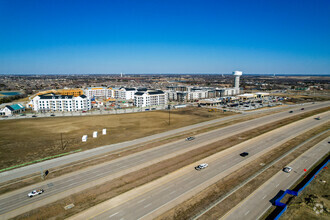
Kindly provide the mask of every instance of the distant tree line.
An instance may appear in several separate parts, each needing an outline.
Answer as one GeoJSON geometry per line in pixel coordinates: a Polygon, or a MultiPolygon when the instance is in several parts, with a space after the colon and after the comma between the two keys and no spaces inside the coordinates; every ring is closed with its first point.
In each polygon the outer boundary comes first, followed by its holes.
{"type": "Polygon", "coordinates": [[[9,103],[15,100],[21,99],[27,97],[27,94],[19,94],[21,95],[8,96],[1,98],[0,99],[0,104],[7,103],[9,103]]]}

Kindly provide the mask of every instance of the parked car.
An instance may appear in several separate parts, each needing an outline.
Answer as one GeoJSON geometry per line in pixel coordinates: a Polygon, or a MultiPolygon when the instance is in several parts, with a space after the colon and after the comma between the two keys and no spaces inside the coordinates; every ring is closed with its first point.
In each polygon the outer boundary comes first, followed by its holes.
{"type": "Polygon", "coordinates": [[[145,109],[145,111],[149,111],[151,109],[145,109]]]}
{"type": "Polygon", "coordinates": [[[38,117],[35,115],[31,116],[34,117],[38,117]]]}
{"type": "Polygon", "coordinates": [[[54,117],[55,115],[56,114],[51,114],[50,116],[54,117]]]}
{"type": "Polygon", "coordinates": [[[21,114],[19,115],[21,116],[25,116],[27,115],[23,113],[21,114]]]}
{"type": "Polygon", "coordinates": [[[249,155],[249,153],[248,152],[244,152],[240,154],[240,156],[245,157],[249,155]]]}
{"type": "Polygon", "coordinates": [[[200,170],[205,168],[209,166],[208,165],[207,163],[203,163],[195,167],[196,170],[200,170]]]}
{"type": "Polygon", "coordinates": [[[196,138],[194,137],[188,137],[184,140],[189,141],[194,140],[196,138]]]}
{"type": "Polygon", "coordinates": [[[293,111],[289,111],[289,113],[293,113],[293,111]]]}
{"type": "Polygon", "coordinates": [[[86,113],[88,111],[82,111],[82,113],[86,113]]]}
{"type": "Polygon", "coordinates": [[[151,108],[151,110],[156,110],[156,108],[151,108]]]}
{"type": "Polygon", "coordinates": [[[287,173],[290,173],[292,170],[292,168],[288,166],[287,166],[283,168],[283,171],[287,173]]]}
{"type": "Polygon", "coordinates": [[[39,190],[34,190],[28,194],[28,198],[29,196],[30,198],[35,196],[38,195],[42,194],[44,191],[43,189],[37,189],[39,190]]]}
{"type": "Polygon", "coordinates": [[[304,108],[301,108],[301,110],[304,110],[304,108]]]}

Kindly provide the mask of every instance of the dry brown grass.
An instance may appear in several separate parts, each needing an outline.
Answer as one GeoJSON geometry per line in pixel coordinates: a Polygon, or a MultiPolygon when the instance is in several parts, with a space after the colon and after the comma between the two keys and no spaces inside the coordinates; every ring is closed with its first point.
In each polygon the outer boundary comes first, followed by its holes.
{"type": "Polygon", "coordinates": [[[330,218],[330,201],[329,196],[330,188],[329,184],[330,180],[330,174],[329,169],[323,169],[317,176],[317,178],[310,183],[298,197],[293,197],[288,206],[287,210],[281,217],[281,219],[285,220],[294,219],[292,220],[305,219],[318,219],[325,220],[330,218]],[[317,214],[313,209],[316,204],[323,204],[323,213],[317,214]]]}
{"type": "Polygon", "coordinates": [[[117,143],[134,139],[201,122],[227,116],[233,114],[228,112],[224,113],[211,113],[202,108],[186,108],[188,109],[171,110],[171,126],[168,125],[168,111],[157,111],[126,114],[71,117],[37,118],[14,120],[4,120],[0,121],[0,169],[9,167],[15,165],[78,149],[86,150],[100,146],[117,143]],[[107,129],[108,135],[101,135],[97,138],[91,138],[93,131],[97,131],[100,133],[103,128],[107,129]],[[85,133],[90,137],[86,143],[82,143],[81,138],[85,133]],[[62,143],[61,140],[61,133],[62,135],[62,143]]]}
{"type": "MultiPolygon", "coordinates": [[[[240,134],[241,139],[238,139],[237,136],[227,138],[218,142],[204,146],[186,153],[167,160],[162,161],[149,167],[131,173],[103,184],[98,187],[92,188],[70,196],[59,201],[21,215],[14,219],[35,219],[39,218],[43,219],[54,218],[62,218],[70,216],[97,204],[114,197],[129,190],[161,177],[182,167],[225,149],[261,134],[297,120],[307,117],[316,112],[322,111],[326,111],[327,107],[323,109],[317,110],[292,117],[292,118],[269,124],[240,134]],[[69,203],[75,203],[75,208],[66,211],[62,208],[69,203]]],[[[237,180],[237,174],[233,173],[234,176],[237,180]]],[[[241,176],[245,175],[239,174],[241,176]]]]}
{"type": "MultiPolygon", "coordinates": [[[[323,125],[296,137],[284,144],[245,166],[244,170],[242,169],[238,170],[227,176],[217,183],[209,187],[190,199],[160,216],[156,219],[189,219],[204,209],[208,207],[208,205],[220,197],[224,195],[236,186],[251,176],[259,170],[262,169],[261,163],[267,165],[294,147],[319,133],[329,129],[329,125],[323,125]]],[[[228,197],[212,209],[203,215],[200,219],[218,219],[244,199],[265,182],[290,162],[320,141],[329,136],[330,132],[327,132],[314,140],[307,143],[266,170],[266,171],[259,175],[244,186],[228,197]]]]}

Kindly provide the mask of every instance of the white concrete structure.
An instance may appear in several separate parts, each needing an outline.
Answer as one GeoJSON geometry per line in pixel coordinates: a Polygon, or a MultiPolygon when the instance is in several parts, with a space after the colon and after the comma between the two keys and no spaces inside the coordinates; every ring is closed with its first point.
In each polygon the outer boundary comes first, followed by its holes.
{"type": "Polygon", "coordinates": [[[93,138],[97,138],[98,134],[97,130],[96,132],[95,130],[93,133],[93,138]]]}
{"type": "Polygon", "coordinates": [[[83,95],[76,97],[70,96],[66,96],[51,94],[47,94],[45,95],[39,95],[33,98],[32,101],[33,110],[36,111],[86,111],[91,109],[91,102],[90,98],[89,98],[84,95],[83,95]]]}
{"type": "Polygon", "coordinates": [[[237,88],[239,91],[239,84],[240,76],[242,75],[242,71],[234,71],[233,74],[235,77],[235,86],[234,84],[236,90],[237,88]]]}
{"type": "Polygon", "coordinates": [[[135,93],[134,105],[138,107],[144,107],[160,105],[165,105],[167,102],[166,96],[164,92],[160,90],[150,90],[146,91],[140,91],[135,93]]]}
{"type": "Polygon", "coordinates": [[[106,135],[107,132],[106,129],[103,129],[102,131],[102,135],[106,135]]]}

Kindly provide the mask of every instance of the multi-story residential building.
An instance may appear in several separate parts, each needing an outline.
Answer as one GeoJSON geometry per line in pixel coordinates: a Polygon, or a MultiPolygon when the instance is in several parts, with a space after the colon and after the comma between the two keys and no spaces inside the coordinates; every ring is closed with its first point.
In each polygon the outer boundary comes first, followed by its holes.
{"type": "Polygon", "coordinates": [[[134,95],[137,90],[134,88],[119,88],[117,89],[113,89],[114,92],[112,93],[114,94],[113,98],[117,99],[134,100],[134,95]]]}
{"type": "Polygon", "coordinates": [[[84,90],[85,95],[89,98],[107,98],[114,97],[113,90],[112,88],[100,87],[88,87],[88,88],[84,90]]]}
{"type": "Polygon", "coordinates": [[[85,110],[86,111],[91,109],[91,102],[90,98],[86,97],[85,95],[77,96],[78,97],[70,96],[66,96],[51,94],[47,94],[45,95],[39,95],[33,98],[32,100],[33,110],[36,111],[81,111],[85,110]]]}
{"type": "Polygon", "coordinates": [[[134,101],[134,105],[138,107],[144,107],[160,105],[165,105],[167,102],[167,98],[164,92],[160,90],[148,90],[146,91],[139,91],[135,93],[134,101]]]}

